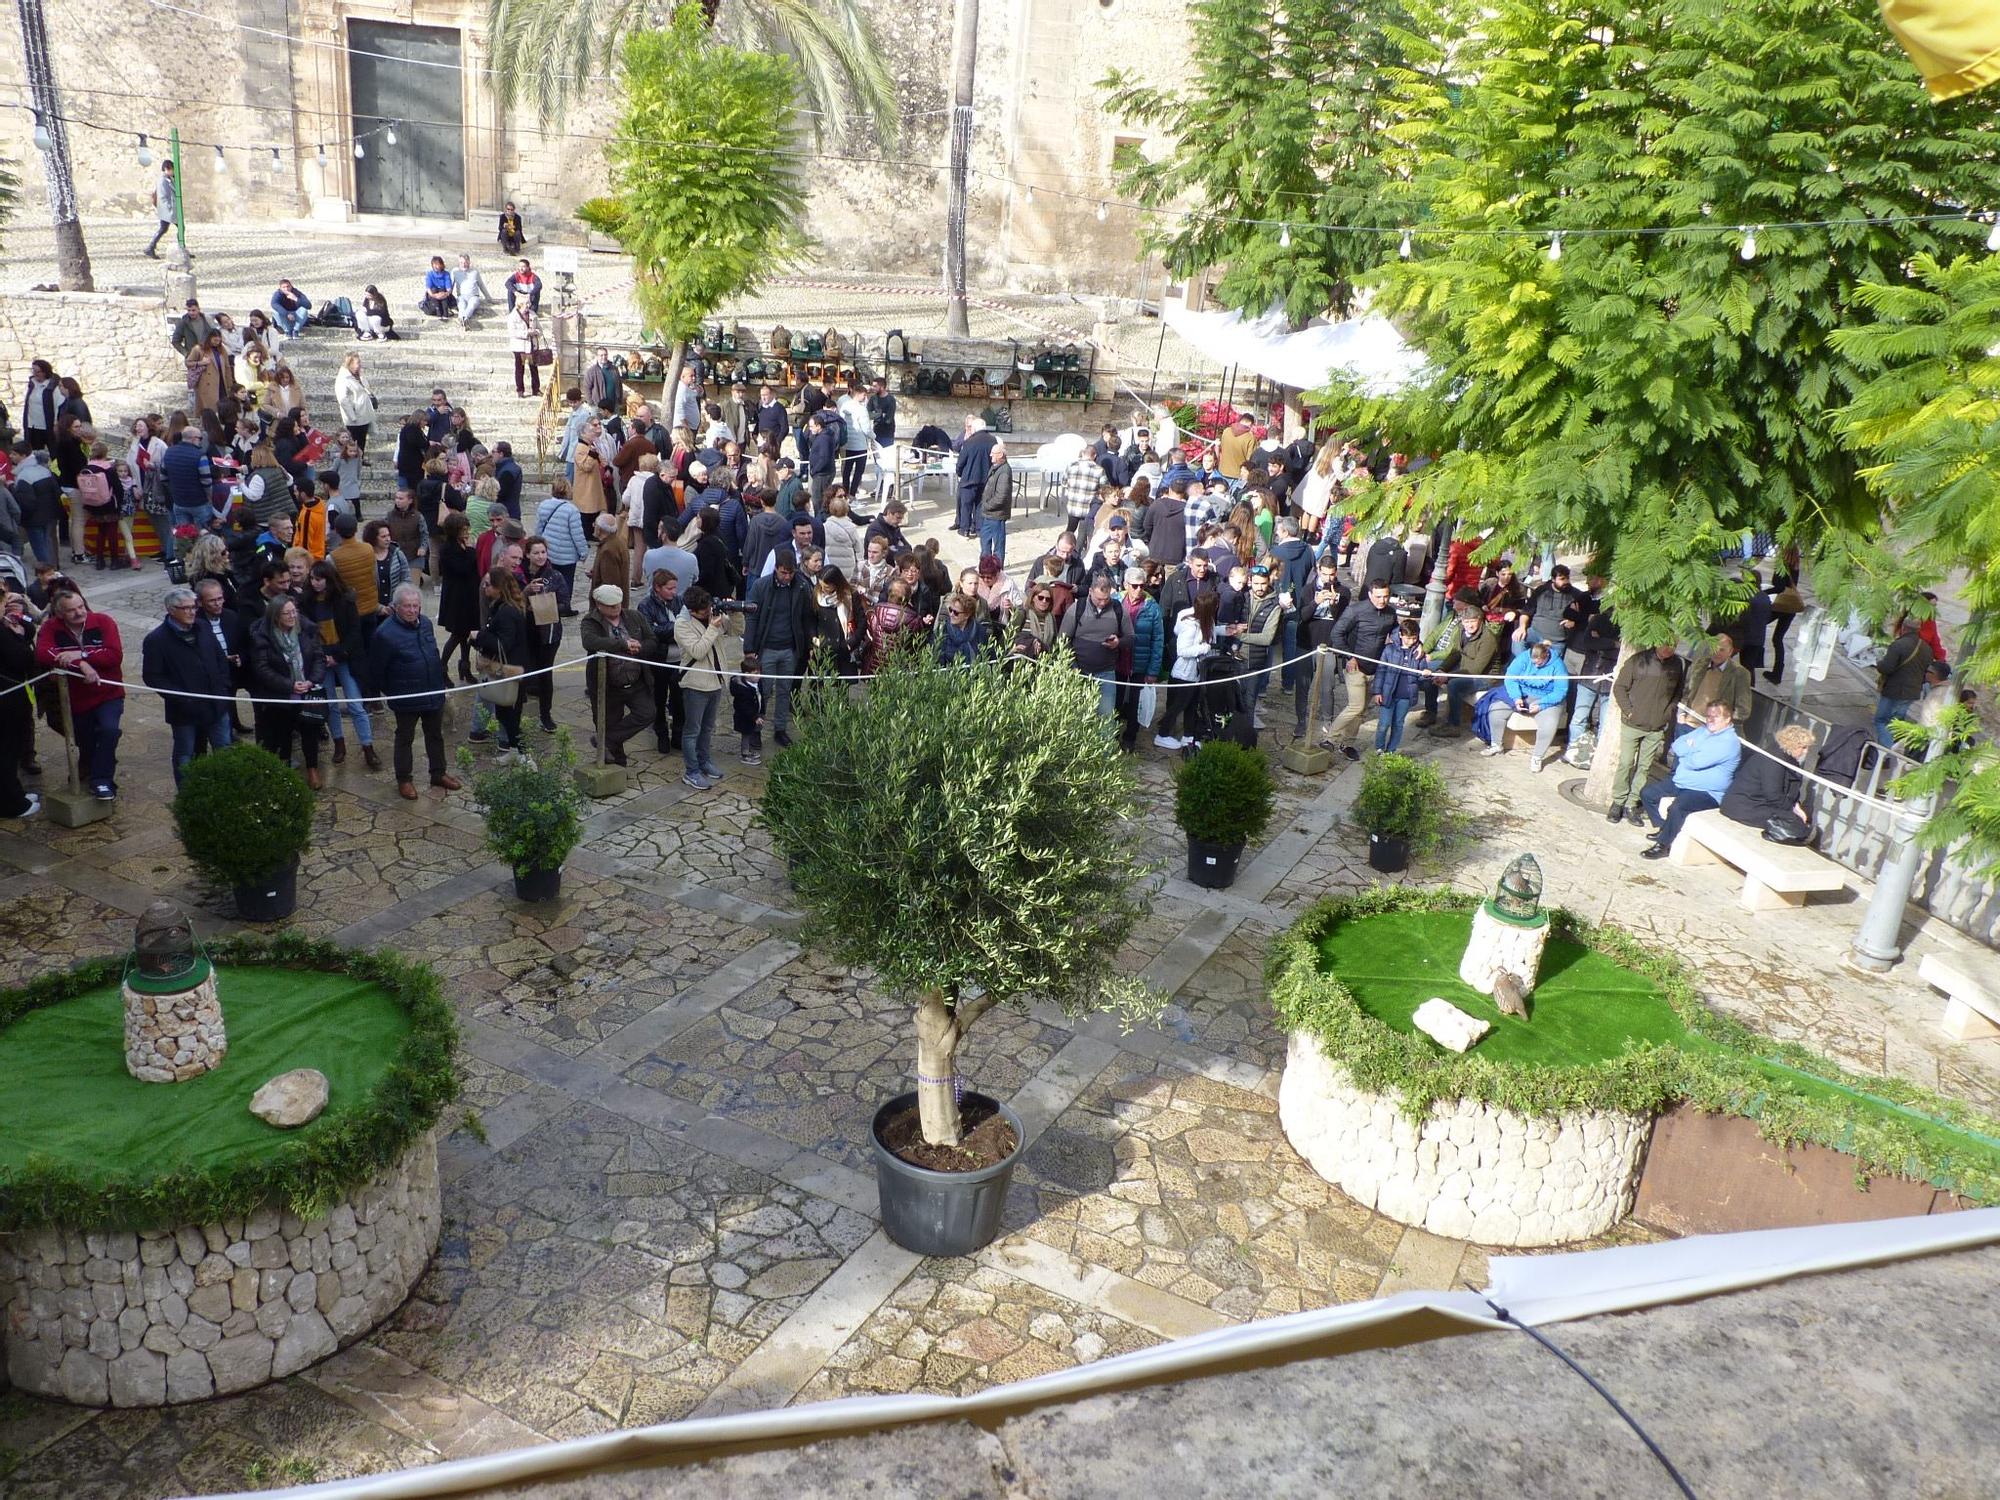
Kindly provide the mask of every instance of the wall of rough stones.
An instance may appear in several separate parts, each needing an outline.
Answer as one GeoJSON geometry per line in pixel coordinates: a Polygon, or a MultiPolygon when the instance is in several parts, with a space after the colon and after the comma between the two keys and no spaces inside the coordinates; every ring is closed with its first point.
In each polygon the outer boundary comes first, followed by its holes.
{"type": "Polygon", "coordinates": [[[310,1222],[275,1208],[260,1209],[244,1220],[143,1232],[46,1229],[0,1236],[0,1293],[6,1298],[0,1331],[8,1374],[21,1389],[87,1406],[143,1407],[186,1402],[247,1390],[321,1360],[376,1326],[405,1300],[436,1248],[441,1223],[435,1142],[427,1133],[395,1167],[310,1222]]]}
{"type": "MultiPolygon", "coordinates": [[[[60,372],[87,371],[88,396],[94,399],[100,390],[155,390],[164,385],[186,387],[180,359],[165,341],[165,309],[161,296],[117,293],[49,293],[19,291],[0,294],[0,369],[24,380],[30,358],[49,357],[60,372]]],[[[16,387],[1,397],[18,425],[20,392],[16,387]]],[[[103,423],[111,413],[92,412],[103,423]]]]}
{"type": "Polygon", "coordinates": [[[1400,1112],[1394,1097],[1359,1091],[1308,1034],[1292,1033],[1279,1095],[1280,1120],[1289,1140],[1314,1170],[1359,1202],[1404,1223],[1442,1236],[1493,1245],[1527,1247],[1568,1243],[1604,1233],[1630,1212],[1652,1125],[1651,1118],[1593,1111],[1540,1120],[1469,1100],[1438,1105],[1419,1128],[1400,1112]]]}

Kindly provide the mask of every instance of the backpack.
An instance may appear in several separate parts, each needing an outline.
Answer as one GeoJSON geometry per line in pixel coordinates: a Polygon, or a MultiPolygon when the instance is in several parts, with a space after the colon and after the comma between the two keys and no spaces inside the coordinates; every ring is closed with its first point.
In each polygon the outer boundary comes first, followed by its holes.
{"type": "Polygon", "coordinates": [[[322,302],[315,319],[320,326],[353,329],[358,326],[350,299],[344,296],[322,302]]]}
{"type": "Polygon", "coordinates": [[[78,493],[84,507],[91,510],[104,510],[113,506],[114,500],[109,466],[100,461],[92,461],[79,474],[77,484],[78,493]]]}

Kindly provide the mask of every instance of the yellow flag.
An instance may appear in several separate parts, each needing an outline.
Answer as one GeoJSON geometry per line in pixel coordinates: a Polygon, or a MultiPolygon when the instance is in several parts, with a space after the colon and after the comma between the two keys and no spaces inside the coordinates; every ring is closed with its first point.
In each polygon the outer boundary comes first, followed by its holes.
{"type": "Polygon", "coordinates": [[[1877,0],[1885,22],[1922,75],[1933,98],[1943,100],[1970,93],[2000,79],[2000,0],[1877,0]]]}

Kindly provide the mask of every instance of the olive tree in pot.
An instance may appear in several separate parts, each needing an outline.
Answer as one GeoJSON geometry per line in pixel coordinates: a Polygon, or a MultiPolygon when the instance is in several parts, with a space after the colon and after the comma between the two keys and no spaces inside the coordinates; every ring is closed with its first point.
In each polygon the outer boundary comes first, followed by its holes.
{"type": "MultiPolygon", "coordinates": [[[[552,746],[533,759],[517,753],[509,760],[472,775],[471,798],[485,817],[487,847],[513,868],[516,896],[523,901],[548,901],[559,896],[563,863],[582,837],[585,798],[577,783],[574,744],[568,729],[561,729],[552,746]]],[[[461,747],[460,765],[470,773],[474,768],[470,748],[461,747]]]]}
{"type": "Polygon", "coordinates": [[[885,1229],[904,1247],[929,1255],[967,1255],[993,1238],[1024,1137],[1019,1117],[1005,1104],[960,1086],[958,1052],[970,1028],[996,1006],[1047,998],[1073,1014],[1105,1009],[1138,1018],[1157,1006],[1141,985],[1117,971],[1118,950],[1146,910],[1145,869],[1131,840],[1136,780],[1116,745],[1114,723],[1097,715],[1098,685],[1063,665],[1063,653],[1009,674],[992,660],[954,671],[917,650],[896,651],[859,697],[829,678],[806,682],[797,702],[790,746],[773,762],[759,818],[784,860],[807,920],[803,936],[846,965],[873,969],[886,989],[912,1005],[916,1089],[885,1101],[874,1116],[873,1137],[885,1229]]]}
{"type": "Polygon", "coordinates": [[[1352,807],[1354,820],[1369,834],[1369,865],[1376,870],[1391,874],[1406,868],[1412,856],[1424,857],[1446,845],[1460,822],[1455,802],[1443,775],[1431,764],[1392,751],[1371,756],[1364,766],[1362,783],[1352,807]]]}
{"type": "Polygon", "coordinates": [[[297,864],[310,839],[315,796],[302,777],[279,757],[254,744],[240,743],[198,757],[188,765],[171,807],[175,828],[196,871],[214,884],[231,887],[239,914],[246,921],[269,922],[289,916],[295,908],[297,864]]]}
{"type": "Polygon", "coordinates": [[[1273,812],[1274,784],[1268,763],[1263,753],[1223,739],[1205,742],[1176,769],[1175,819],[1189,838],[1188,879],[1198,886],[1221,890],[1233,884],[1244,843],[1263,835],[1273,812]]]}

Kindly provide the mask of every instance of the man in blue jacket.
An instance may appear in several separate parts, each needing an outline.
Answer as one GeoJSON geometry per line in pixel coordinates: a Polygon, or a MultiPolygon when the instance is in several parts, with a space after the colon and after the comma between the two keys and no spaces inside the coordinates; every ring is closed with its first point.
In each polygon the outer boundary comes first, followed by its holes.
{"type": "Polygon", "coordinates": [[[1146,686],[1157,682],[1161,674],[1164,654],[1165,630],[1159,603],[1146,591],[1146,568],[1134,565],[1123,572],[1123,606],[1127,620],[1130,659],[1122,675],[1126,681],[1118,687],[1116,705],[1121,724],[1120,748],[1128,754],[1134,751],[1140,730],[1151,726],[1138,723],[1139,700],[1146,686]]]}
{"type": "Polygon", "coordinates": [[[269,304],[275,320],[285,335],[294,338],[302,336],[311,323],[311,302],[309,296],[299,289],[288,279],[281,279],[271,297],[269,304]]]}
{"type": "Polygon", "coordinates": [[[1744,750],[1734,728],[1734,709],[1725,698],[1708,703],[1702,724],[1686,729],[1674,743],[1675,767],[1671,778],[1653,781],[1642,790],[1640,801],[1659,829],[1652,844],[1642,852],[1644,858],[1655,859],[1667,856],[1686,818],[1694,813],[1719,807],[1731,783],[1744,750]],[[1671,810],[1663,816],[1659,805],[1670,796],[1673,800],[1671,810]]]}
{"type": "Polygon", "coordinates": [[[175,553],[174,531],[185,524],[205,531],[214,514],[211,495],[212,471],[202,430],[199,424],[191,423],[183,431],[180,441],[170,446],[161,463],[162,480],[169,507],[169,524],[163,537],[163,561],[171,563],[175,553]]]}
{"type": "Polygon", "coordinates": [[[1539,772],[1551,754],[1568,692],[1568,673],[1561,658],[1555,655],[1547,642],[1538,639],[1515,656],[1502,683],[1502,698],[1489,707],[1487,720],[1490,743],[1481,753],[1488,757],[1504,754],[1504,736],[1509,715],[1517,711],[1534,715],[1536,723],[1535,745],[1531,755],[1531,770],[1539,772]]]}

